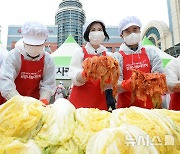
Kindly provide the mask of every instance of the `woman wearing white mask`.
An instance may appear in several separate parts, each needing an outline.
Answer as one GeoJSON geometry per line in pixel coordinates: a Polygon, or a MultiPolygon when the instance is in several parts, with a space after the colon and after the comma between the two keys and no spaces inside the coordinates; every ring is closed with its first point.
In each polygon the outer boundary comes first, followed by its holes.
{"type": "Polygon", "coordinates": [[[84,38],[87,43],[85,47],[79,48],[72,58],[68,74],[69,76],[72,80],[73,86],[69,100],[74,104],[76,108],[84,107],[87,108],[97,108],[103,110],[108,110],[107,106],[105,94],[101,92],[100,86],[100,82],[99,81],[95,81],[91,82],[92,81],[87,81],[83,78],[82,73],[83,71],[82,64],[85,59],[89,57],[105,55],[107,50],[101,43],[106,39],[107,39],[108,41],[109,37],[106,31],[105,26],[103,22],[99,20],[94,20],[88,23],[84,33],[84,38]]]}
{"type": "Polygon", "coordinates": [[[133,16],[129,16],[123,19],[122,19],[119,25],[119,29],[120,35],[123,39],[125,43],[122,43],[120,47],[119,52],[114,53],[113,56],[116,60],[118,60],[120,67],[120,76],[118,84],[118,88],[119,92],[118,97],[117,108],[123,108],[132,106],[136,106],[144,108],[153,108],[153,104],[152,104],[151,100],[148,99],[146,103],[140,100],[136,99],[134,103],[131,104],[131,81],[132,69],[137,69],[143,72],[150,73],[158,72],[160,73],[164,72],[162,62],[157,52],[153,49],[149,47],[142,46],[140,39],[141,29],[141,25],[142,25],[140,21],[137,17],[133,16]]]}
{"type": "Polygon", "coordinates": [[[49,53],[45,52],[44,49],[45,43],[48,37],[48,30],[45,26],[40,23],[36,22],[27,22],[22,26],[21,31],[22,35],[22,39],[17,42],[14,49],[10,51],[8,56],[5,60],[1,68],[0,81],[0,93],[1,91],[0,100],[0,104],[4,103],[7,100],[11,99],[14,95],[30,96],[40,100],[46,105],[50,102],[50,97],[54,94],[56,86],[55,77],[55,66],[53,61],[49,53]]]}

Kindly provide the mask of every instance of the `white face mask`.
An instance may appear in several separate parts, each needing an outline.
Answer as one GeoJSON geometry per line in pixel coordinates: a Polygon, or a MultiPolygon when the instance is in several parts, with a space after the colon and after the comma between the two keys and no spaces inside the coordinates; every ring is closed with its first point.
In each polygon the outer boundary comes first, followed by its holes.
{"type": "Polygon", "coordinates": [[[139,43],[140,39],[140,33],[131,33],[131,34],[125,37],[124,38],[125,43],[128,45],[134,45],[138,43],[139,43]]]}
{"type": "Polygon", "coordinates": [[[37,46],[32,46],[25,44],[23,45],[25,45],[25,49],[28,54],[32,57],[35,57],[40,54],[43,49],[44,46],[43,45],[37,46]]]}
{"type": "Polygon", "coordinates": [[[103,42],[105,38],[104,33],[103,31],[93,31],[89,33],[89,39],[91,44],[94,45],[99,45],[103,42]]]}

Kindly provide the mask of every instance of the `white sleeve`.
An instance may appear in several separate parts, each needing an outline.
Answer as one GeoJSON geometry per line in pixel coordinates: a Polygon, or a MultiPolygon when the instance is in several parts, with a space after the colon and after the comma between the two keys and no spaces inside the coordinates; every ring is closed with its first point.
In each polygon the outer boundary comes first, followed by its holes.
{"type": "Polygon", "coordinates": [[[150,48],[146,48],[146,52],[150,62],[151,66],[151,73],[155,73],[156,72],[160,73],[164,73],[164,68],[163,67],[162,60],[159,55],[155,49],[148,47],[150,48]]]}
{"type": "Polygon", "coordinates": [[[166,66],[165,70],[167,82],[169,88],[171,89],[178,83],[180,83],[180,58],[174,58],[176,59],[172,59],[166,66]]]}
{"type": "Polygon", "coordinates": [[[78,82],[76,79],[78,74],[83,72],[82,64],[84,59],[84,54],[82,50],[82,48],[78,48],[78,49],[73,56],[70,63],[68,74],[69,77],[72,81],[73,85],[78,86],[84,85],[83,84],[78,82]]]}
{"type": "Polygon", "coordinates": [[[0,68],[2,64],[4,59],[7,57],[8,53],[8,50],[7,52],[3,51],[0,51],[0,68]]]}
{"type": "Polygon", "coordinates": [[[14,50],[10,51],[9,50],[8,57],[7,55],[6,60],[5,58],[1,67],[0,78],[0,90],[1,94],[4,98],[8,100],[12,98],[14,96],[19,94],[16,88],[14,81],[19,73],[21,65],[21,55],[18,51],[14,50]]]}
{"type": "Polygon", "coordinates": [[[45,59],[44,64],[43,77],[42,81],[40,83],[40,99],[47,99],[49,101],[52,95],[54,95],[56,88],[55,70],[55,65],[52,58],[49,54],[50,53],[45,52],[45,59]]]}

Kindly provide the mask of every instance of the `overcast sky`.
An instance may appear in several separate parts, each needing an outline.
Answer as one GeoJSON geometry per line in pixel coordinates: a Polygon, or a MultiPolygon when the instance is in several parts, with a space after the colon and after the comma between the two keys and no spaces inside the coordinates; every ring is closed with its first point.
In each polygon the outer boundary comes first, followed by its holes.
{"type": "MultiPolygon", "coordinates": [[[[147,23],[153,20],[159,20],[164,21],[169,26],[168,20],[167,5],[167,0],[80,0],[86,13],[86,19],[88,20],[94,18],[100,19],[104,21],[106,25],[111,26],[118,26],[120,20],[124,17],[128,15],[137,15],[141,20],[144,27],[147,23]]],[[[46,25],[55,25],[55,14],[58,9],[59,4],[63,0],[2,0],[0,7],[0,25],[2,26],[1,39],[3,44],[6,45],[7,41],[7,33],[8,25],[22,25],[24,22],[32,20],[34,21],[38,21],[46,25]]]]}

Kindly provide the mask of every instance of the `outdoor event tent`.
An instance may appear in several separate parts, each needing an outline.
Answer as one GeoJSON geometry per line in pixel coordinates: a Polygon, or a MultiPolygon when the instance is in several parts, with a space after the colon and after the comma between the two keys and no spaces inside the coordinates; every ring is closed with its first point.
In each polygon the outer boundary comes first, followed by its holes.
{"type": "Polygon", "coordinates": [[[80,47],[77,43],[72,36],[73,35],[69,35],[68,37],[62,45],[55,51],[50,55],[54,58],[53,59],[56,66],[58,66],[63,67],[61,66],[65,67],[68,67],[70,63],[71,58],[77,49],[78,48],[80,47]]]}
{"type": "Polygon", "coordinates": [[[68,73],[69,67],[72,56],[73,56],[78,48],[80,48],[80,47],[74,39],[72,35],[69,35],[68,37],[62,45],[55,51],[50,55],[53,57],[54,64],[55,62],[56,72],[56,78],[57,82],[59,80],[63,80],[65,82],[65,86],[67,86],[67,87],[71,85],[70,78],[69,80],[68,73]]]}
{"type": "Polygon", "coordinates": [[[161,58],[163,63],[163,67],[165,67],[170,60],[174,58],[174,57],[168,54],[157,47],[147,38],[145,36],[142,41],[142,44],[148,48],[149,47],[154,48],[157,52],[161,58]]]}
{"type": "Polygon", "coordinates": [[[142,41],[142,44],[145,45],[155,45],[145,36],[142,41]]]}

